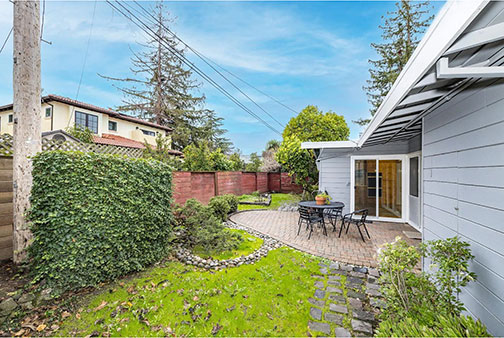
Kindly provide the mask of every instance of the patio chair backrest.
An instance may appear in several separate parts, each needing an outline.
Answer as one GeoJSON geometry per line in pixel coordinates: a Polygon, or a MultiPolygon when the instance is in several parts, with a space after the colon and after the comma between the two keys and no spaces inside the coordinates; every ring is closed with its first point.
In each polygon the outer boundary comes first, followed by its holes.
{"type": "Polygon", "coordinates": [[[305,219],[310,219],[311,213],[308,207],[299,206],[298,210],[300,215],[300,218],[305,219]]]}
{"type": "MultiPolygon", "coordinates": [[[[365,223],[368,215],[369,211],[368,209],[362,209],[354,212],[355,217],[356,216],[360,216],[360,222],[365,223]]],[[[356,217],[354,218],[358,220],[358,217],[356,217]]]]}

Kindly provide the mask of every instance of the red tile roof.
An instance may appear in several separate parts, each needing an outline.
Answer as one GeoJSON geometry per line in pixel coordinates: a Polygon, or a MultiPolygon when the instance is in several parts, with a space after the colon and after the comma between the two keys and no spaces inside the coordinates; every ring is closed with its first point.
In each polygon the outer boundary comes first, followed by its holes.
{"type": "MultiPolygon", "coordinates": [[[[144,125],[149,126],[167,131],[172,131],[173,129],[169,127],[161,125],[128,115],[113,111],[113,110],[96,106],[91,104],[86,103],[69,98],[52,94],[42,97],[42,102],[48,102],[55,101],[98,112],[103,113],[115,118],[133,122],[144,125]]],[[[13,104],[7,104],[9,105],[0,106],[0,111],[10,110],[13,108],[13,104]]]]}
{"type": "MultiPolygon", "coordinates": [[[[93,135],[93,139],[94,143],[111,145],[125,147],[143,149],[145,148],[145,145],[141,142],[126,138],[118,135],[108,134],[103,133],[101,137],[93,135]]],[[[176,150],[170,150],[169,153],[173,155],[180,156],[184,153],[176,150]]]]}

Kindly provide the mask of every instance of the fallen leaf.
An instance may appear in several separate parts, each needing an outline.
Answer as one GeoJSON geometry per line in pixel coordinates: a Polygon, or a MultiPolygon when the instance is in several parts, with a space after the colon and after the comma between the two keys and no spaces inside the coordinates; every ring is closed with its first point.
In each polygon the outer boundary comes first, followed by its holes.
{"type": "Polygon", "coordinates": [[[81,319],[81,315],[78,313],[75,315],[76,319],[80,320],[81,319]]]}
{"type": "Polygon", "coordinates": [[[134,286],[130,286],[127,290],[128,293],[133,294],[137,292],[135,292],[135,288],[134,286]]]}
{"type": "Polygon", "coordinates": [[[207,314],[204,319],[206,320],[204,321],[208,321],[209,319],[212,315],[211,311],[209,310],[207,310],[207,314]]]}
{"type": "Polygon", "coordinates": [[[63,311],[61,315],[63,319],[64,319],[71,316],[71,315],[72,314],[67,311],[63,311]]]}
{"type": "Polygon", "coordinates": [[[46,326],[45,324],[41,324],[35,329],[39,332],[43,331],[46,327],[46,326]]]}
{"type": "Polygon", "coordinates": [[[124,287],[125,283],[124,282],[120,282],[119,285],[122,287],[124,287]]]}
{"type": "Polygon", "coordinates": [[[211,335],[216,335],[222,328],[222,326],[218,323],[216,323],[213,327],[211,333],[213,334],[211,335]]]}
{"type": "Polygon", "coordinates": [[[60,328],[58,325],[54,324],[50,327],[51,330],[56,331],[60,328]]]}
{"type": "Polygon", "coordinates": [[[128,317],[126,317],[120,320],[120,323],[129,322],[130,318],[128,317]]]}
{"type": "Polygon", "coordinates": [[[199,300],[198,296],[194,296],[193,299],[193,301],[198,301],[199,300]]]}
{"type": "Polygon", "coordinates": [[[26,331],[24,329],[20,329],[19,331],[14,334],[14,336],[20,336],[26,331]]]}
{"type": "Polygon", "coordinates": [[[108,303],[106,301],[102,301],[100,305],[93,309],[94,312],[96,312],[104,308],[108,303]]]}

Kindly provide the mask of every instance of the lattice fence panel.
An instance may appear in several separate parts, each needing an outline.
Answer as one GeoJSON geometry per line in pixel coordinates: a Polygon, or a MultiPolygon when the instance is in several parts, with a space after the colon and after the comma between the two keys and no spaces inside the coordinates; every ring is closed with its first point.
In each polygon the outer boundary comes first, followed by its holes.
{"type": "Polygon", "coordinates": [[[0,155],[3,156],[12,156],[13,153],[12,150],[13,139],[11,135],[7,134],[2,134],[4,135],[0,135],[0,155]]]}
{"type": "MultiPolygon", "coordinates": [[[[77,151],[98,153],[116,155],[121,155],[136,158],[143,157],[143,149],[123,147],[111,145],[99,144],[87,144],[79,142],[50,139],[42,139],[42,151],[60,150],[69,151],[77,151]]],[[[0,135],[0,156],[13,156],[13,139],[11,135],[7,134],[0,135]]]]}

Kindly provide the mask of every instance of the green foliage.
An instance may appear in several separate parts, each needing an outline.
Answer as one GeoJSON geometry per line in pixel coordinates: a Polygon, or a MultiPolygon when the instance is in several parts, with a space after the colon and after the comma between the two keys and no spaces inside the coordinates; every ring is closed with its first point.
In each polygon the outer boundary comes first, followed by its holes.
{"type": "MultiPolygon", "coordinates": [[[[240,235],[227,230],[222,223],[222,219],[219,214],[223,210],[216,210],[211,206],[205,206],[195,199],[189,199],[184,206],[178,209],[176,213],[177,229],[181,234],[179,238],[185,245],[191,248],[197,247],[207,252],[213,251],[220,252],[232,250],[237,248],[242,240],[240,235]]],[[[230,210],[229,203],[223,199],[219,199],[214,205],[219,207],[223,207],[227,210],[230,210]]]]}
{"type": "Polygon", "coordinates": [[[260,171],[260,168],[262,164],[262,162],[258,155],[255,152],[250,154],[250,162],[246,164],[245,169],[245,171],[256,172],[260,171]]]}
{"type": "Polygon", "coordinates": [[[235,152],[229,156],[229,161],[231,162],[231,166],[230,170],[235,171],[243,171],[245,168],[245,162],[241,159],[240,154],[241,153],[235,152]]]}
{"type": "Polygon", "coordinates": [[[211,258],[219,260],[225,260],[230,259],[237,258],[241,256],[246,256],[250,254],[259,249],[262,245],[264,241],[257,237],[251,235],[247,232],[243,230],[232,229],[228,229],[229,232],[234,233],[238,233],[243,239],[237,248],[232,250],[221,252],[216,252],[214,249],[209,252],[205,251],[202,248],[196,247],[193,249],[193,253],[203,258],[211,258]]]}
{"type": "MultiPolygon", "coordinates": [[[[367,80],[367,86],[363,87],[372,106],[370,111],[372,116],[374,115],[412,54],[418,44],[423,33],[433,17],[428,15],[428,1],[418,2],[413,2],[405,0],[396,2],[396,10],[392,12],[387,12],[388,16],[385,20],[384,25],[378,26],[383,31],[381,37],[384,42],[380,44],[375,42],[371,44],[379,56],[379,60],[368,60],[372,67],[369,71],[371,80],[367,80]]],[[[353,122],[363,125],[369,123],[370,119],[362,119],[353,122]]]]}
{"type": "Polygon", "coordinates": [[[35,282],[45,281],[45,286],[61,291],[93,285],[131,272],[140,270],[164,257],[168,250],[173,218],[171,211],[171,167],[158,161],[88,153],[53,151],[40,153],[33,158],[33,186],[31,194],[31,208],[28,215],[34,238],[29,250],[29,262],[35,282]]]}
{"type": "Polygon", "coordinates": [[[212,151],[207,143],[203,143],[198,146],[191,144],[184,149],[184,162],[183,169],[189,171],[229,171],[233,169],[234,163],[230,161],[224,153],[219,149],[212,151]]]}
{"type": "Polygon", "coordinates": [[[78,125],[74,125],[74,126],[66,128],[65,131],[72,136],[84,143],[92,143],[94,142],[93,137],[93,133],[90,129],[78,125]]]}
{"type": "Polygon", "coordinates": [[[394,242],[386,244],[379,250],[378,258],[380,271],[381,291],[385,298],[386,306],[381,315],[382,321],[379,326],[378,335],[395,337],[408,336],[462,336],[466,337],[477,336],[481,333],[486,333],[484,326],[480,323],[460,316],[464,308],[462,303],[458,301],[457,296],[463,286],[467,285],[469,281],[475,280],[476,275],[468,270],[469,260],[473,259],[468,244],[455,237],[443,240],[429,241],[417,249],[398,237],[394,242]],[[431,260],[436,267],[433,273],[417,273],[415,268],[422,257],[431,260]]]}
{"type": "Polygon", "coordinates": [[[264,172],[281,172],[281,166],[276,159],[276,154],[280,148],[281,142],[277,140],[270,140],[266,145],[265,149],[262,153],[262,164],[260,170],[264,172]]]}
{"type": "Polygon", "coordinates": [[[475,321],[471,316],[436,315],[429,325],[422,324],[414,318],[408,317],[398,322],[388,319],[381,322],[379,327],[376,332],[375,337],[490,337],[490,335],[480,320],[475,321]]]}
{"type": "Polygon", "coordinates": [[[231,194],[226,194],[228,195],[223,195],[212,197],[209,202],[208,205],[213,211],[215,215],[223,221],[227,220],[227,216],[231,213],[236,211],[238,207],[238,197],[231,194]]]}
{"type": "Polygon", "coordinates": [[[181,170],[183,165],[183,161],[177,156],[171,155],[171,140],[167,137],[163,137],[160,133],[156,137],[156,146],[154,147],[146,142],[144,143],[145,147],[143,154],[144,158],[154,159],[165,163],[170,165],[174,170],[181,170]]]}
{"type": "Polygon", "coordinates": [[[305,190],[318,182],[318,171],[316,165],[316,156],[312,150],[301,149],[301,143],[309,141],[334,141],[347,140],[350,134],[350,131],[345,121],[344,117],[332,112],[328,112],[324,113],[315,106],[309,105],[301,111],[298,115],[290,120],[283,132],[283,140],[279,149],[276,155],[276,159],[291,175],[295,175],[296,183],[302,185],[305,190]]]}
{"type": "Polygon", "coordinates": [[[453,313],[460,313],[463,309],[463,304],[457,299],[462,287],[466,286],[469,282],[476,279],[476,274],[469,271],[469,263],[474,257],[471,253],[469,243],[461,241],[458,237],[454,237],[443,240],[432,241],[422,244],[422,249],[430,259],[433,270],[430,274],[432,280],[439,291],[439,296],[443,298],[442,302],[447,306],[449,311],[453,313]]]}

